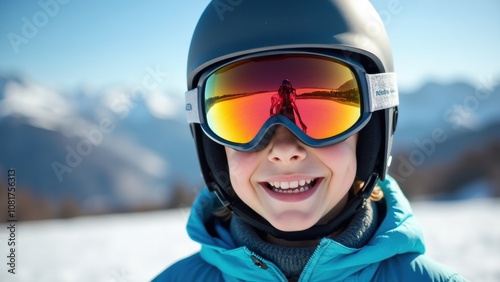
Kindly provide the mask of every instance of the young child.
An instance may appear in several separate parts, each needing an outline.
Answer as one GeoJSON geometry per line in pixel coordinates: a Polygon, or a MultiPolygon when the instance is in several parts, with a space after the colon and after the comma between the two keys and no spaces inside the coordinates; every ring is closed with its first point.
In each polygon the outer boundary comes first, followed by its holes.
{"type": "Polygon", "coordinates": [[[193,206],[187,227],[190,237],[201,244],[201,251],[178,262],[165,270],[153,281],[466,281],[461,276],[426,257],[422,234],[406,199],[395,181],[386,174],[390,159],[390,150],[397,119],[398,95],[390,47],[382,22],[368,0],[308,1],[213,1],[200,18],[192,39],[188,61],[188,87],[186,108],[203,175],[208,188],[201,191],[193,206]],[[286,104],[289,110],[280,110],[286,104]]]}

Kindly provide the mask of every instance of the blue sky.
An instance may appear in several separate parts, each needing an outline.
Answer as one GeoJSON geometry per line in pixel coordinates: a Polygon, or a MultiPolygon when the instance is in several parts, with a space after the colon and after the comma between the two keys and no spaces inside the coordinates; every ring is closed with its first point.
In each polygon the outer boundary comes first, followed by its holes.
{"type": "MultiPolygon", "coordinates": [[[[137,84],[144,75],[147,67],[156,65],[169,76],[163,86],[168,91],[182,95],[185,90],[185,67],[190,37],[199,16],[209,0],[185,1],[175,1],[153,0],[149,1],[113,0],[102,1],[92,0],[55,0],[23,1],[5,0],[0,2],[0,75],[16,73],[48,87],[61,88],[70,88],[86,86],[99,87],[120,83],[137,84]],[[14,34],[23,36],[23,31],[30,36],[14,42],[14,34]],[[35,29],[26,28],[28,22],[34,25],[35,29]]],[[[485,79],[500,79],[500,2],[496,0],[461,1],[405,0],[372,0],[373,4],[382,16],[391,40],[401,89],[414,89],[429,80],[446,83],[464,79],[473,84],[485,79]]]]}

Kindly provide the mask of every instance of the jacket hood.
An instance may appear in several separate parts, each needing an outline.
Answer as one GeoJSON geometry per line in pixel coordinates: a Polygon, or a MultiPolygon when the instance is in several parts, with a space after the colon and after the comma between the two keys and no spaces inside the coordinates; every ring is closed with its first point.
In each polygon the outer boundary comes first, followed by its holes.
{"type": "MultiPolygon", "coordinates": [[[[422,231],[414,216],[409,203],[397,184],[392,178],[388,177],[384,181],[380,181],[379,184],[383,191],[386,204],[386,215],[371,240],[362,248],[349,248],[329,238],[323,238],[301,274],[300,281],[317,281],[330,280],[333,276],[339,280],[344,280],[356,273],[364,277],[373,277],[380,263],[384,260],[399,254],[410,253],[418,253],[423,254],[425,250],[422,231]]],[[[220,270],[226,278],[248,280],[248,277],[254,277],[258,280],[286,281],[285,275],[272,263],[261,258],[246,247],[238,247],[231,236],[229,229],[220,222],[212,215],[212,211],[219,206],[219,202],[213,193],[204,188],[193,205],[187,228],[189,236],[195,241],[202,245],[200,255],[207,262],[220,270]],[[264,264],[264,268],[256,266],[256,260],[264,264]],[[207,229],[207,225],[216,227],[207,229]]]]}

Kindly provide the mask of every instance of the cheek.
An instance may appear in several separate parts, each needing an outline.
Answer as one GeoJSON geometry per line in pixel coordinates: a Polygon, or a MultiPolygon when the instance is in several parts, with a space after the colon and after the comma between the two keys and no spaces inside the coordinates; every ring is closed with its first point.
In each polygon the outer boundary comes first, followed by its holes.
{"type": "Polygon", "coordinates": [[[258,163],[258,159],[255,153],[250,153],[240,152],[227,148],[226,147],[226,152],[229,170],[231,182],[236,192],[239,193],[239,191],[246,190],[245,187],[250,184],[250,180],[257,167],[258,163]]]}
{"type": "Polygon", "coordinates": [[[354,180],[355,173],[357,168],[356,149],[356,145],[355,140],[349,140],[349,139],[344,142],[331,146],[319,149],[319,153],[318,155],[322,160],[326,166],[330,168],[334,175],[344,175],[346,181],[352,183],[354,180]]]}
{"type": "Polygon", "coordinates": [[[251,157],[253,156],[249,153],[245,153],[236,151],[230,149],[226,149],[227,158],[229,170],[231,175],[237,177],[241,177],[246,176],[251,172],[254,165],[255,161],[254,162],[255,157],[251,157]]]}

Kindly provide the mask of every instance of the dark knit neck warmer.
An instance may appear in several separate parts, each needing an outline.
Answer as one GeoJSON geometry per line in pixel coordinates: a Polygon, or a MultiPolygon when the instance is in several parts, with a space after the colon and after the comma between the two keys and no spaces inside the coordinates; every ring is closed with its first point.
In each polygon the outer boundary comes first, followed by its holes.
{"type": "MultiPolygon", "coordinates": [[[[230,225],[230,231],[239,246],[246,246],[252,251],[264,258],[276,264],[289,279],[297,279],[311,256],[315,252],[315,247],[294,248],[275,245],[264,241],[257,230],[237,217],[233,216],[230,225]]],[[[366,205],[358,212],[354,216],[342,231],[330,238],[345,246],[351,248],[360,248],[368,242],[375,232],[377,227],[377,217],[376,204],[368,201],[366,205]]]]}

